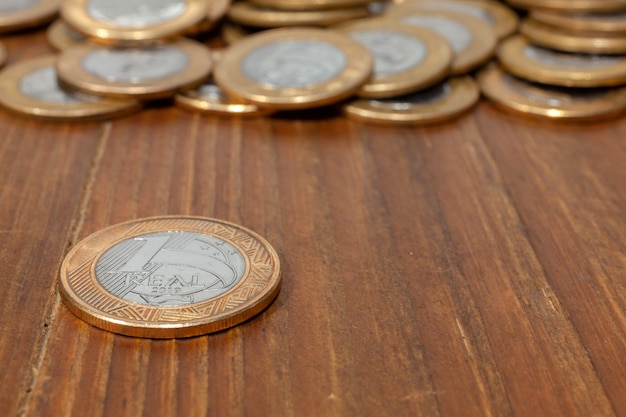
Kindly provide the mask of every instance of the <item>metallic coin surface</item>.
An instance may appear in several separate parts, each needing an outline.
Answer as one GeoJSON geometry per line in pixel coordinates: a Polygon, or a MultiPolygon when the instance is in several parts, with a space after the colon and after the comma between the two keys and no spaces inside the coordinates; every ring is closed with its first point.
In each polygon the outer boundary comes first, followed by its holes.
{"type": "Polygon", "coordinates": [[[180,39],[176,41],[149,46],[130,48],[112,48],[103,46],[81,45],[64,51],[59,58],[57,69],[60,81],[66,85],[81,91],[101,95],[116,97],[134,97],[142,99],[151,99],[172,96],[178,91],[196,86],[208,78],[211,68],[211,60],[210,51],[203,44],[187,39],[180,39]]]}
{"type": "Polygon", "coordinates": [[[399,124],[422,125],[439,123],[453,119],[470,109],[479,99],[479,90],[473,79],[468,76],[462,76],[449,79],[427,89],[403,96],[384,99],[358,99],[343,106],[343,111],[349,118],[369,123],[380,124],[399,124]]]}
{"type": "Polygon", "coordinates": [[[347,8],[359,6],[367,6],[370,1],[368,0],[250,0],[250,2],[260,7],[270,8],[280,10],[326,10],[336,8],[347,8]]]}
{"type": "Polygon", "coordinates": [[[556,85],[574,87],[598,87],[626,84],[626,57],[622,56],[581,54],[562,52],[543,48],[532,44],[525,38],[518,35],[505,40],[499,47],[497,54],[502,67],[509,72],[520,77],[537,82],[556,85]]]}
{"type": "Polygon", "coordinates": [[[504,109],[527,115],[548,118],[558,120],[596,120],[609,118],[624,113],[626,109],[626,87],[612,88],[571,88],[539,84],[526,81],[504,72],[496,65],[492,65],[480,71],[477,78],[481,90],[484,95],[504,109]]]}
{"type": "Polygon", "coordinates": [[[215,67],[214,75],[216,83],[230,95],[238,97],[263,107],[275,109],[298,109],[314,107],[338,101],[352,94],[364,84],[371,74],[373,65],[372,58],[367,49],[356,41],[348,37],[334,32],[310,28],[312,29],[275,29],[252,35],[230,46],[215,67]]]}
{"type": "Polygon", "coordinates": [[[58,19],[48,27],[47,36],[48,41],[52,47],[59,51],[61,51],[82,43],[86,41],[86,38],[81,34],[68,27],[62,20],[58,19]]]}
{"type": "Polygon", "coordinates": [[[468,72],[487,61],[495,53],[496,37],[492,30],[481,21],[473,17],[456,13],[439,11],[434,12],[424,11],[402,15],[389,15],[390,19],[432,30],[446,39],[452,48],[455,55],[449,72],[454,75],[463,74],[468,72]]]}
{"type": "Polygon", "coordinates": [[[536,21],[549,25],[572,31],[581,31],[611,34],[626,34],[626,11],[607,13],[561,13],[548,10],[535,9],[530,11],[530,16],[536,21]]]}
{"type": "Polygon", "coordinates": [[[132,113],[140,109],[140,104],[135,100],[115,100],[66,91],[58,85],[54,64],[56,60],[56,56],[48,56],[20,62],[8,67],[0,73],[0,104],[13,112],[34,118],[54,120],[82,120],[105,119],[132,113]]]}
{"type": "Polygon", "coordinates": [[[626,0],[508,0],[509,4],[515,7],[526,9],[546,9],[564,12],[605,12],[622,10],[626,9],[626,0]]]}
{"type": "Polygon", "coordinates": [[[173,338],[194,336],[217,331],[236,325],[259,313],[271,303],[278,293],[281,279],[281,265],[276,252],[265,239],[244,227],[219,220],[196,217],[165,216],[137,220],[115,225],[92,234],[77,244],[67,255],[60,269],[60,292],[67,307],[77,316],[95,326],[114,332],[131,336],[154,338],[173,338]]]}
{"type": "Polygon", "coordinates": [[[62,0],[2,0],[0,3],[0,33],[5,33],[30,27],[34,27],[47,22],[53,19],[59,8],[62,0]]]}
{"type": "Polygon", "coordinates": [[[5,47],[1,42],[0,44],[0,68],[4,66],[6,62],[7,58],[7,51],[5,47]]]}
{"type": "Polygon", "coordinates": [[[383,19],[369,19],[349,23],[336,27],[335,30],[348,35],[368,48],[374,57],[374,70],[372,79],[362,87],[357,94],[363,97],[375,98],[390,97],[404,94],[424,88],[438,82],[446,76],[453,57],[452,51],[446,40],[432,31],[383,19]]]}
{"type": "Polygon", "coordinates": [[[208,16],[207,3],[203,0],[144,0],[140,2],[123,0],[65,0],[61,8],[61,14],[63,18],[70,27],[100,43],[119,45],[134,45],[151,43],[158,39],[170,38],[188,31],[208,16]]]}

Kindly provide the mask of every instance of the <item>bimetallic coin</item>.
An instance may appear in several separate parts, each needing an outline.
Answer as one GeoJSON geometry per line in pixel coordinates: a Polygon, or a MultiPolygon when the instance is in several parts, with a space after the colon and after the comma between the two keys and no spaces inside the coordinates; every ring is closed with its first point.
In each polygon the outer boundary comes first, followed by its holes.
{"type": "Polygon", "coordinates": [[[538,22],[571,31],[576,31],[591,32],[607,34],[626,34],[626,11],[607,13],[579,13],[575,14],[569,13],[561,13],[548,10],[535,9],[530,12],[531,18],[538,22]]]}
{"type": "Polygon", "coordinates": [[[100,43],[120,45],[133,45],[151,43],[156,40],[173,37],[183,33],[207,17],[207,3],[203,0],[144,0],[140,2],[124,0],[65,0],[61,8],[61,14],[66,23],[74,29],[100,43]]]}
{"type": "Polygon", "coordinates": [[[371,19],[352,22],[335,28],[336,30],[353,38],[368,48],[374,57],[374,70],[372,79],[362,87],[357,94],[363,97],[376,98],[391,97],[419,90],[436,83],[445,77],[453,58],[452,52],[446,40],[432,31],[383,19],[371,19]]]}
{"type": "Polygon", "coordinates": [[[252,35],[232,45],[217,64],[214,73],[216,83],[230,95],[238,97],[263,107],[274,109],[298,109],[314,107],[339,101],[354,93],[368,80],[372,71],[372,57],[364,46],[344,35],[318,29],[306,29],[275,29],[252,35]]]}
{"type": "Polygon", "coordinates": [[[93,325],[106,330],[131,336],[154,338],[173,338],[194,336],[217,331],[236,325],[259,313],[269,305],[279,292],[281,277],[281,266],[276,252],[267,241],[252,231],[231,223],[207,218],[170,216],[142,219],[116,225],[94,233],[77,244],[68,254],[62,264],[60,274],[60,293],[67,307],[77,316],[93,325]]]}
{"type": "Polygon", "coordinates": [[[589,34],[573,31],[568,31],[543,24],[527,17],[522,23],[520,27],[520,33],[526,37],[533,43],[544,47],[562,51],[593,54],[626,54],[626,36],[618,36],[595,34],[589,34]]]}
{"type": "Polygon", "coordinates": [[[504,72],[496,65],[492,65],[480,71],[477,78],[482,93],[491,100],[504,109],[527,115],[562,120],[574,121],[579,120],[596,120],[609,118],[624,113],[626,109],[626,87],[613,88],[571,88],[545,85],[526,81],[504,72]]]}
{"type": "Polygon", "coordinates": [[[62,0],[2,0],[0,3],[0,33],[4,33],[36,26],[43,24],[53,19],[58,11],[62,0]]]}
{"type": "Polygon", "coordinates": [[[467,111],[478,101],[480,95],[477,85],[471,77],[465,76],[448,79],[441,83],[421,91],[398,97],[383,99],[359,99],[344,105],[343,111],[349,118],[369,123],[380,124],[399,124],[422,125],[439,123],[453,119],[467,111]]]}
{"type": "Polygon", "coordinates": [[[82,43],[86,41],[86,38],[81,34],[68,27],[63,21],[59,19],[49,26],[47,33],[47,37],[48,41],[56,50],[61,51],[82,43]]]}
{"type": "Polygon", "coordinates": [[[366,6],[371,2],[368,0],[249,0],[254,4],[260,7],[270,8],[280,10],[327,10],[337,8],[346,8],[362,6],[366,6]]]}
{"type": "Polygon", "coordinates": [[[221,36],[224,41],[229,45],[259,31],[252,28],[244,28],[243,26],[230,22],[226,21],[221,24],[221,36]]]}
{"type": "Polygon", "coordinates": [[[481,65],[489,59],[495,51],[496,39],[494,32],[481,21],[473,17],[456,13],[439,11],[434,12],[428,11],[424,11],[400,16],[390,15],[389,19],[432,30],[446,39],[452,48],[455,55],[449,72],[454,75],[463,74],[468,72],[481,65]]]}
{"type": "Polygon", "coordinates": [[[365,6],[335,9],[321,10],[311,10],[293,11],[272,9],[256,6],[251,3],[243,1],[233,3],[228,13],[229,19],[242,25],[264,28],[273,28],[299,26],[316,26],[323,27],[332,25],[355,19],[363,18],[369,16],[369,9],[365,6]]]}
{"type": "Polygon", "coordinates": [[[530,9],[545,9],[570,13],[571,12],[606,12],[617,11],[626,9],[626,0],[507,0],[509,4],[517,8],[530,9]]]}
{"type": "Polygon", "coordinates": [[[558,51],[543,48],[529,43],[527,39],[518,35],[508,39],[500,45],[497,55],[503,68],[514,75],[533,81],[548,84],[572,87],[598,87],[626,84],[626,57],[622,56],[579,54],[558,51]]]}
{"type": "Polygon", "coordinates": [[[135,100],[114,100],[65,91],[58,84],[54,66],[56,59],[55,55],[20,62],[8,67],[0,73],[0,104],[9,110],[30,117],[50,120],[105,119],[132,113],[140,109],[140,104],[135,100]]]}
{"type": "Polygon", "coordinates": [[[3,67],[6,62],[7,58],[7,53],[6,49],[2,43],[0,43],[0,68],[3,67]]]}
{"type": "Polygon", "coordinates": [[[208,78],[211,68],[211,59],[209,50],[203,44],[187,39],[180,39],[174,42],[134,48],[113,48],[101,46],[81,45],[64,51],[60,57],[57,66],[59,78],[63,84],[78,90],[94,94],[115,97],[133,97],[141,99],[151,99],[172,96],[179,91],[197,86],[208,78]]]}
{"type": "Polygon", "coordinates": [[[413,0],[391,5],[387,10],[388,15],[392,15],[412,13],[422,10],[431,11],[449,11],[474,17],[490,25],[499,39],[503,39],[516,31],[518,23],[518,16],[513,10],[501,3],[489,0],[413,0]]]}

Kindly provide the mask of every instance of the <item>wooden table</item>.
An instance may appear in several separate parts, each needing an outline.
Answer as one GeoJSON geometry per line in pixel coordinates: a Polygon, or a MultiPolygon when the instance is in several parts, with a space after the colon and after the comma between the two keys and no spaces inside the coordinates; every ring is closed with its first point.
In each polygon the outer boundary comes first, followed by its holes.
{"type": "MultiPolygon", "coordinates": [[[[1,416],[373,416],[529,416],[626,416],[626,119],[590,125],[558,125],[507,115],[484,100],[469,115],[439,127],[372,127],[327,114],[243,120],[201,116],[163,105],[111,123],[53,123],[25,120],[0,111],[0,277],[5,300],[0,306],[0,412],[1,416]],[[256,319],[217,334],[180,340],[147,340],[113,335],[74,318],[60,301],[56,281],[63,255],[80,239],[111,224],[142,217],[168,214],[209,216],[239,223],[265,236],[277,248],[284,266],[283,288],[276,301],[256,319]]],[[[3,38],[13,62],[51,52],[41,32],[3,38]]]]}

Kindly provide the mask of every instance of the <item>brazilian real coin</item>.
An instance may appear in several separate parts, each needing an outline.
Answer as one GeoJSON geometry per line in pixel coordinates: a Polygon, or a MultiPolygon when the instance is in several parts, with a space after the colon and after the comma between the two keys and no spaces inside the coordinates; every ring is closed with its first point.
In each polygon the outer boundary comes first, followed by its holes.
{"type": "Polygon", "coordinates": [[[522,78],[541,83],[572,87],[600,87],[626,84],[626,57],[619,55],[603,55],[581,54],[562,52],[544,48],[532,44],[522,36],[518,35],[507,39],[499,46],[497,54],[502,67],[507,71],[522,78]]]}
{"type": "Polygon", "coordinates": [[[535,83],[523,80],[501,70],[495,63],[485,68],[478,73],[477,79],[481,90],[484,95],[504,109],[513,112],[531,116],[547,118],[555,120],[576,121],[598,120],[612,117],[622,114],[626,111],[626,87],[596,88],[568,88],[535,83]]]}
{"type": "Polygon", "coordinates": [[[620,12],[606,13],[561,13],[548,10],[536,9],[530,11],[531,18],[538,22],[572,31],[592,32],[606,34],[626,34],[626,9],[620,12]]]}
{"type": "Polygon", "coordinates": [[[4,69],[0,74],[0,105],[15,113],[34,118],[53,120],[84,120],[105,119],[129,114],[138,111],[141,107],[139,101],[128,99],[123,100],[102,98],[78,93],[68,92],[60,87],[57,82],[55,67],[56,56],[46,56],[38,58],[19,62],[4,69]]]}
{"type": "Polygon", "coordinates": [[[466,15],[444,11],[421,11],[405,14],[390,14],[388,18],[400,22],[432,30],[445,38],[451,46],[455,55],[449,73],[454,75],[465,74],[486,62],[494,53],[497,39],[493,31],[479,19],[466,15]]]}
{"type": "Polygon", "coordinates": [[[453,57],[452,51],[447,42],[444,38],[429,30],[384,19],[377,18],[360,20],[338,26],[334,29],[345,34],[366,46],[374,56],[374,71],[372,79],[362,87],[357,94],[363,97],[374,98],[391,97],[408,93],[419,90],[434,84],[446,76],[453,57]]]}
{"type": "Polygon", "coordinates": [[[258,314],[274,300],[279,291],[281,279],[281,265],[276,252],[264,238],[241,226],[223,221],[197,217],[179,217],[172,216],[140,219],[108,227],[87,237],[76,245],[65,257],[60,270],[60,292],[65,305],[78,317],[97,327],[124,335],[149,338],[174,338],[196,336],[232,327],[258,314]]]}
{"type": "Polygon", "coordinates": [[[278,110],[301,109],[315,107],[340,101],[356,92],[369,78],[372,72],[373,60],[367,48],[356,41],[344,35],[326,30],[311,28],[284,28],[270,30],[252,35],[233,44],[225,52],[215,67],[214,74],[215,81],[227,94],[244,99],[259,106],[278,110]]]}
{"type": "Polygon", "coordinates": [[[65,0],[61,8],[61,15],[68,25],[82,34],[102,43],[120,45],[131,45],[143,43],[149,43],[159,39],[169,38],[181,34],[207,17],[207,2],[203,0],[145,0],[139,1],[117,0],[65,0]]]}
{"type": "Polygon", "coordinates": [[[81,91],[97,95],[116,97],[133,97],[139,99],[153,99],[173,96],[179,91],[197,86],[209,77],[211,66],[210,50],[204,45],[189,39],[182,38],[171,42],[131,48],[122,48],[83,44],[63,51],[58,60],[57,67],[59,79],[63,85],[81,91]]]}
{"type": "Polygon", "coordinates": [[[0,3],[0,33],[6,33],[40,25],[52,20],[58,11],[62,0],[2,0],[0,3]]]}
{"type": "Polygon", "coordinates": [[[81,34],[68,27],[66,23],[59,19],[52,23],[47,30],[47,38],[50,45],[58,51],[62,51],[71,47],[85,42],[86,38],[81,34]]]}
{"type": "Polygon", "coordinates": [[[7,58],[7,51],[5,47],[1,42],[0,44],[0,68],[3,67],[6,62],[7,58]]]}
{"type": "Polygon", "coordinates": [[[336,8],[348,8],[358,6],[366,6],[371,0],[250,0],[253,4],[264,7],[282,10],[326,10],[336,8]]]}
{"type": "Polygon", "coordinates": [[[514,7],[526,9],[545,9],[563,12],[611,12],[626,9],[626,0],[508,0],[508,3],[514,7]]]}
{"type": "Polygon", "coordinates": [[[470,109],[478,100],[480,95],[479,89],[471,76],[462,76],[448,79],[436,85],[424,90],[402,96],[383,99],[359,99],[343,105],[343,111],[349,118],[364,122],[376,124],[423,125],[439,123],[453,119],[470,109]]]}

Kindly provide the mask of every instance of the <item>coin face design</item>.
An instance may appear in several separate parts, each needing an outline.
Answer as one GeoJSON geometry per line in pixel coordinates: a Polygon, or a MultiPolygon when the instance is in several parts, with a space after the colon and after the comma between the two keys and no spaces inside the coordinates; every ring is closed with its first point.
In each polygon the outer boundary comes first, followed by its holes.
{"type": "Polygon", "coordinates": [[[226,99],[226,96],[219,86],[214,84],[213,80],[209,80],[209,82],[198,87],[197,91],[200,98],[210,101],[221,101],[226,99]]]}
{"type": "Polygon", "coordinates": [[[165,232],[144,235],[124,240],[107,250],[98,260],[95,270],[97,280],[111,294],[124,300],[140,304],[159,306],[187,305],[208,300],[226,292],[240,281],[246,271],[246,263],[241,252],[236,248],[218,237],[188,232],[165,232]]]}
{"type": "Polygon", "coordinates": [[[539,47],[529,44],[523,50],[523,54],[530,59],[543,64],[559,67],[571,67],[579,69],[592,68],[598,68],[616,65],[624,61],[623,57],[610,56],[606,55],[584,54],[569,53],[552,50],[539,47]]]}
{"type": "Polygon", "coordinates": [[[277,253],[264,238],[241,226],[220,220],[188,216],[164,216],[131,221],[108,227],[87,237],[76,245],[65,258],[60,271],[60,291],[65,303],[72,312],[92,324],[111,331],[132,336],[162,338],[187,337],[220,330],[240,323],[259,313],[273,301],[279,291],[282,272],[277,253]]]}
{"type": "Polygon", "coordinates": [[[450,44],[455,53],[461,53],[469,47],[473,39],[472,32],[467,29],[463,24],[452,19],[441,16],[428,16],[412,15],[402,19],[403,22],[413,25],[424,27],[434,31],[445,38],[450,44]]]}
{"type": "Polygon", "coordinates": [[[8,13],[22,10],[27,9],[35,5],[42,0],[3,0],[0,4],[0,13],[8,13]]]}
{"type": "Polygon", "coordinates": [[[89,97],[77,94],[67,92],[61,89],[58,84],[55,70],[51,65],[34,71],[24,76],[19,82],[19,88],[21,92],[30,97],[44,102],[55,103],[78,103],[88,101],[97,101],[98,97],[89,97]]]}
{"type": "Polygon", "coordinates": [[[85,71],[110,82],[122,82],[139,83],[167,77],[182,71],[188,65],[189,57],[179,49],[168,46],[153,46],[153,47],[126,49],[117,49],[99,48],[86,55],[81,62],[85,71]]]}
{"type": "Polygon", "coordinates": [[[139,2],[135,1],[121,0],[91,0],[87,5],[87,13],[94,19],[98,21],[119,26],[133,28],[139,28],[158,24],[172,20],[180,16],[185,12],[186,4],[185,0],[143,0],[139,2]]]}
{"type": "Polygon", "coordinates": [[[246,55],[241,62],[241,70],[246,77],[259,83],[279,87],[303,87],[323,83],[335,77],[344,70],[347,64],[347,57],[340,49],[326,42],[314,40],[290,40],[273,42],[255,49],[246,55]]]}
{"type": "Polygon", "coordinates": [[[425,58],[428,52],[425,44],[415,37],[398,32],[387,30],[362,30],[360,31],[350,32],[350,36],[370,49],[374,56],[374,76],[395,74],[406,71],[420,64],[425,58]]]}
{"type": "Polygon", "coordinates": [[[442,100],[449,96],[451,91],[451,87],[447,81],[421,91],[403,96],[393,98],[370,100],[370,104],[374,107],[386,108],[397,111],[408,110],[419,105],[429,105],[442,100]]]}

